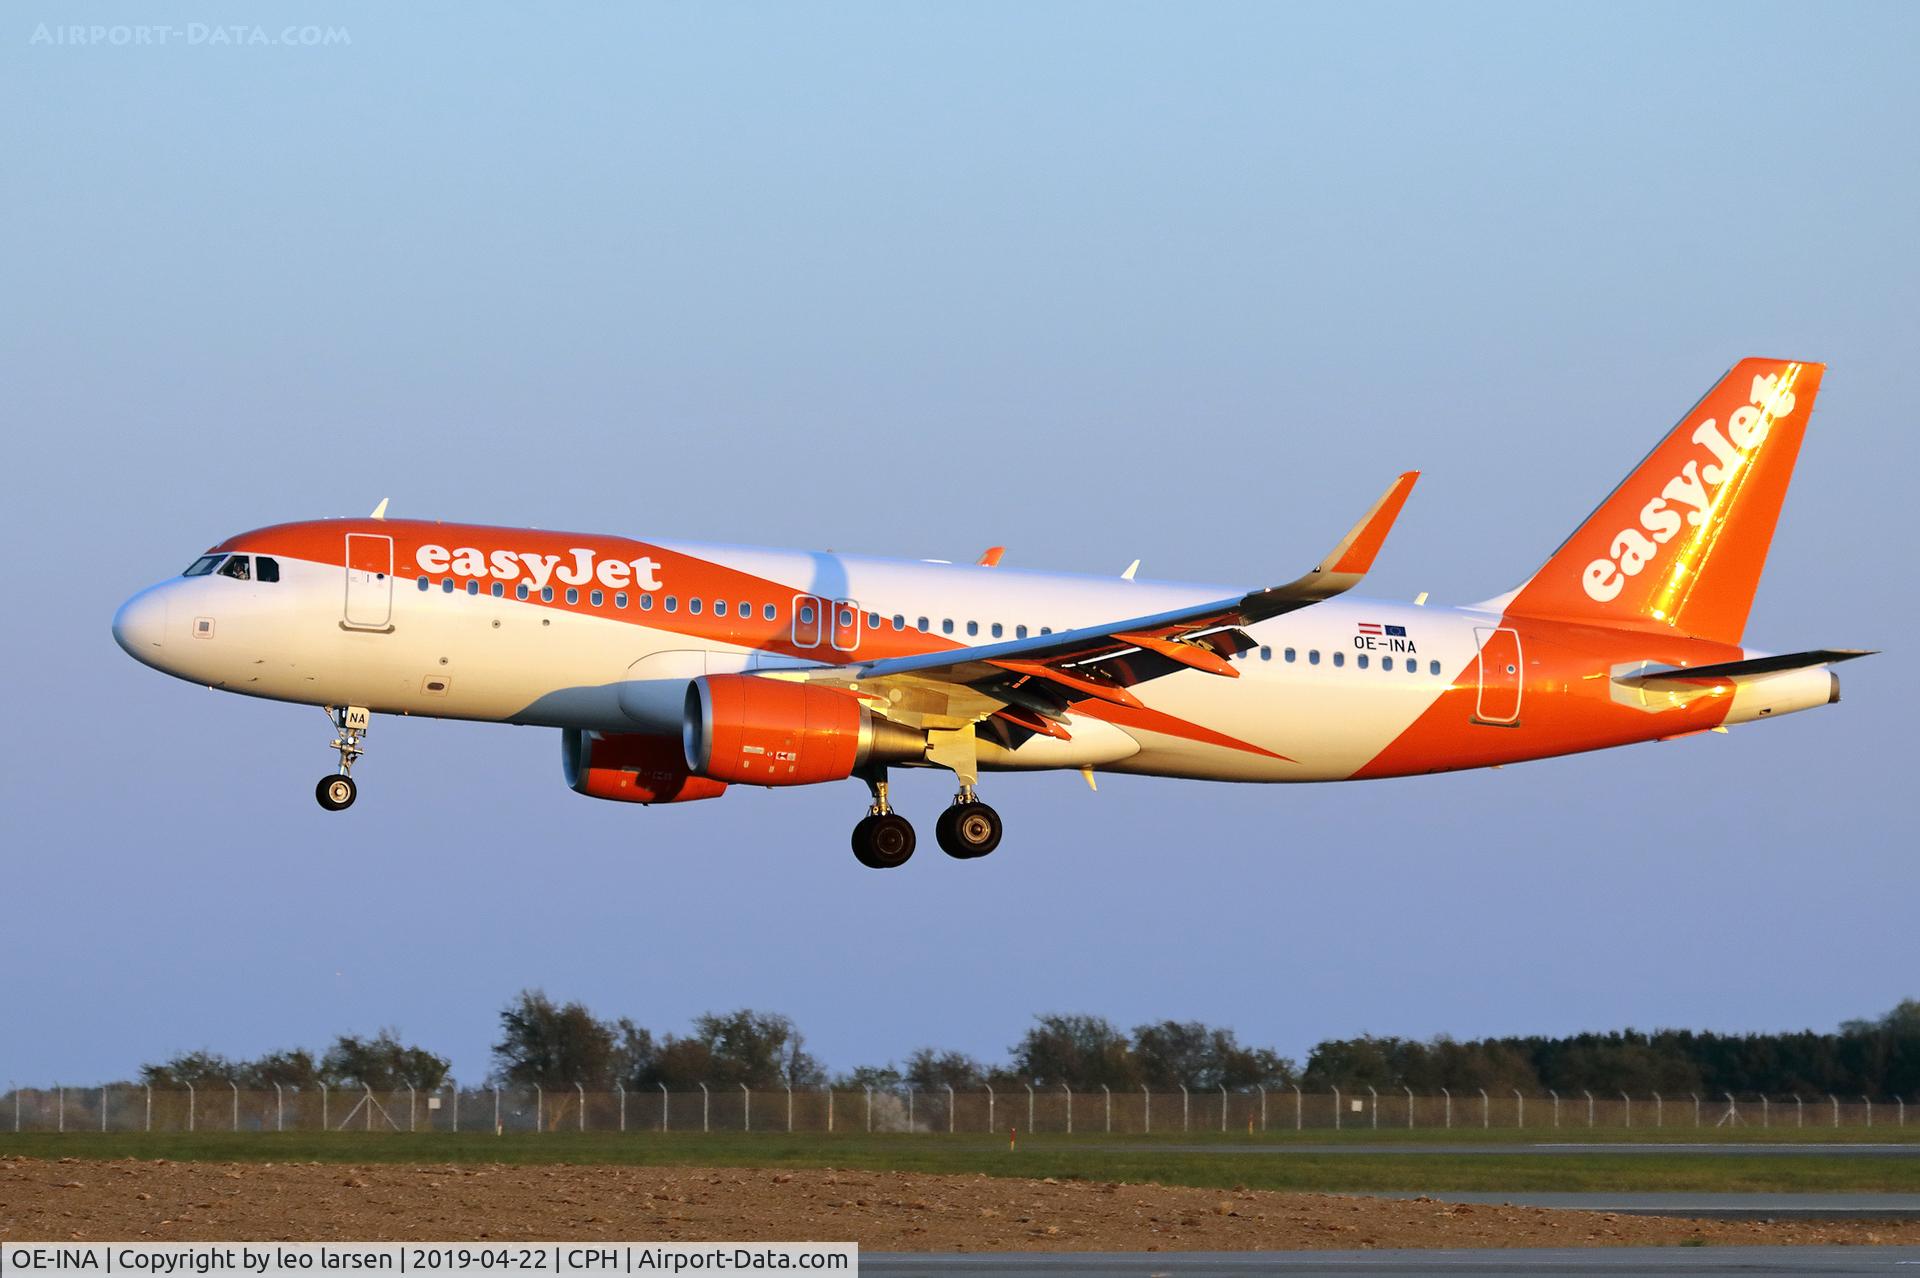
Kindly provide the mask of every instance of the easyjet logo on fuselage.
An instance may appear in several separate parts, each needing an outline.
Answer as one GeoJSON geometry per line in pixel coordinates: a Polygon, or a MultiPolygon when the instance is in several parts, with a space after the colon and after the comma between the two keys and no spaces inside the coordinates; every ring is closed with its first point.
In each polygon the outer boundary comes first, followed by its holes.
{"type": "Polygon", "coordinates": [[[569,548],[567,556],[501,549],[488,552],[474,547],[448,548],[428,543],[415,549],[415,560],[421,571],[432,576],[449,572],[466,577],[513,581],[525,576],[534,589],[543,589],[556,580],[563,585],[580,586],[595,582],[608,589],[660,590],[661,584],[656,575],[661,564],[646,556],[628,560],[601,557],[591,548],[569,548]]]}
{"type": "Polygon", "coordinates": [[[1684,525],[1697,528],[1704,524],[1717,493],[1768,434],[1772,424],[1791,413],[1796,403],[1790,388],[1799,366],[1790,364],[1785,376],[1754,377],[1748,404],[1731,413],[1724,432],[1712,417],[1699,424],[1689,438],[1704,448],[1710,460],[1690,459],[1639,512],[1638,526],[1623,528],[1612,537],[1606,557],[1594,559],[1581,571],[1584,592],[1596,602],[1607,603],[1620,596],[1629,578],[1640,574],[1666,544],[1679,533],[1684,525]]]}

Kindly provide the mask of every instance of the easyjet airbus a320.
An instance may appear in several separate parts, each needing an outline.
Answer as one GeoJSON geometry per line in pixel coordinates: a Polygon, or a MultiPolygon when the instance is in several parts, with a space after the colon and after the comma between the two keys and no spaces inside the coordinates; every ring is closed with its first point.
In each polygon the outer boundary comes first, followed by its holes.
{"type": "Polygon", "coordinates": [[[1839,696],[1830,665],[1861,653],[1830,649],[1768,656],[1742,646],[1747,616],[1822,375],[1821,364],[1750,358],[1731,370],[1522,587],[1483,603],[1449,609],[1352,598],[1417,478],[1404,473],[1316,568],[1287,584],[1253,590],[997,568],[997,549],[971,566],[381,518],[281,524],[232,537],[122,606],[112,625],[117,642],[139,661],[195,684],[329,708],[340,770],[318,783],[319,803],[337,811],[354,802],[353,768],[372,714],[424,715],[560,728],[565,780],[581,795],[645,804],[717,798],[731,785],[792,786],[860,777],[872,798],[851,839],[862,865],[896,867],[915,851],[913,827],[888,804],[889,768],[938,767],[954,773],[958,794],[936,824],[941,848],[958,859],[986,855],[1001,841],[1001,820],[974,792],[983,770],[1079,769],[1253,783],[1367,779],[1488,766],[1691,734],[1827,704],[1839,696]]]}

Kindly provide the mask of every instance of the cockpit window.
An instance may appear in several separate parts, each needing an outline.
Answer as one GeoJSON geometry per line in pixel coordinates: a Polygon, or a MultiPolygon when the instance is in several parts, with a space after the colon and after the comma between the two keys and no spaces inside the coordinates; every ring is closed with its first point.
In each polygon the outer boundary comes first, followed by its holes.
{"type": "Polygon", "coordinates": [[[244,555],[232,555],[218,569],[219,574],[241,581],[251,580],[249,557],[244,555]]]}
{"type": "Polygon", "coordinates": [[[280,570],[277,560],[263,556],[255,556],[255,579],[262,583],[277,583],[280,578],[280,570]]]}
{"type": "Polygon", "coordinates": [[[208,575],[226,556],[222,554],[209,554],[197,558],[182,575],[186,577],[194,577],[208,575]]]}

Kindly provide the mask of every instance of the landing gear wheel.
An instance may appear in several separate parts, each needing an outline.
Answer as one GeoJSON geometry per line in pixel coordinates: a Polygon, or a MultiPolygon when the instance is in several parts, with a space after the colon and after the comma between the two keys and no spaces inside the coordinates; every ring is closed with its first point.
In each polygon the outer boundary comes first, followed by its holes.
{"type": "Polygon", "coordinates": [[[852,835],[852,847],[857,860],[863,865],[875,869],[897,868],[911,858],[916,846],[916,836],[910,823],[902,816],[891,812],[883,814],[870,814],[857,824],[852,835]]]}
{"type": "Polygon", "coordinates": [[[339,811],[351,806],[357,796],[357,787],[351,777],[344,774],[334,774],[321,779],[316,788],[316,798],[321,806],[330,811],[339,811]]]}
{"type": "Polygon", "coordinates": [[[996,811],[984,803],[973,801],[952,804],[942,813],[936,824],[936,838],[943,851],[957,859],[973,859],[985,856],[997,848],[1003,834],[1003,824],[996,811]]]}

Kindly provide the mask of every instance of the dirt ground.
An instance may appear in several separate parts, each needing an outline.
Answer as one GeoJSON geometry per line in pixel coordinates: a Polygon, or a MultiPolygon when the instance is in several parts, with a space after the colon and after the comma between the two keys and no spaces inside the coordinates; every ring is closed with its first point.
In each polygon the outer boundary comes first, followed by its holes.
{"type": "Polygon", "coordinates": [[[1185,1250],[1721,1244],[1920,1244],[1920,1223],[1732,1223],[1311,1194],[885,1172],[570,1166],[190,1163],[0,1157],[0,1240],[439,1240],[728,1241],[855,1240],[870,1250],[1185,1250]]]}

